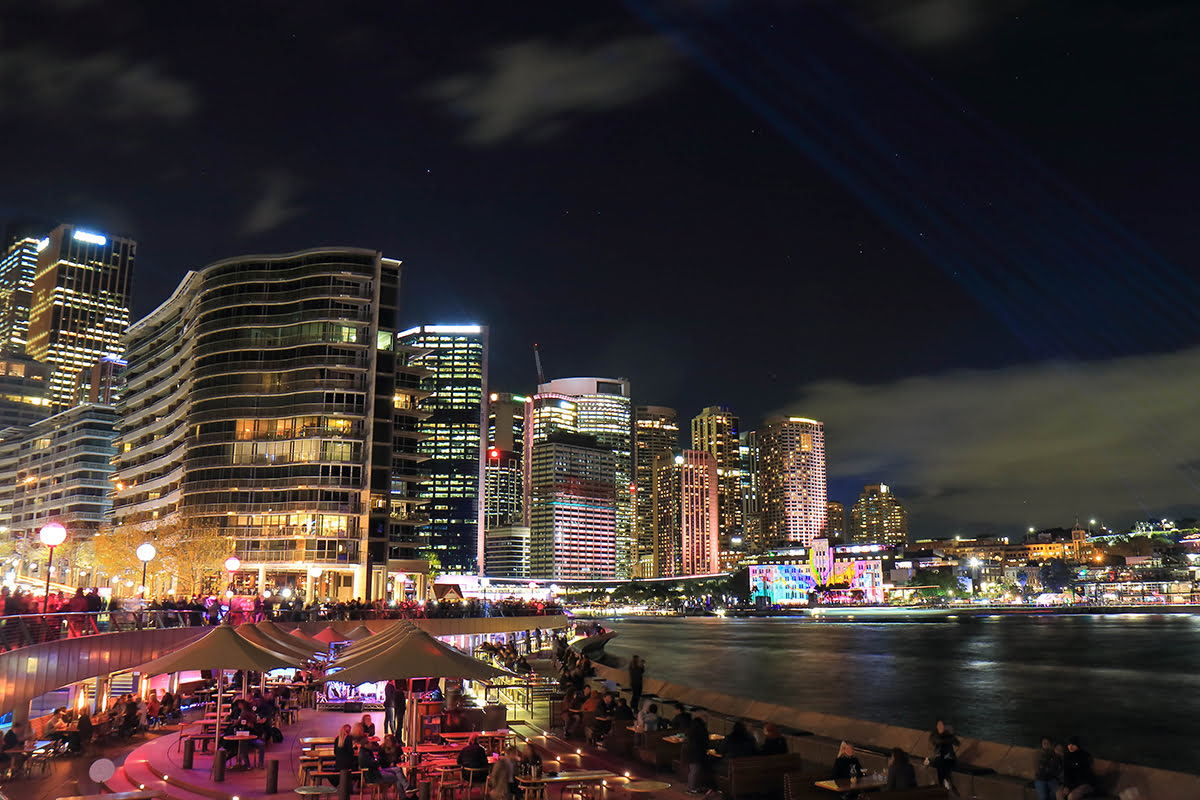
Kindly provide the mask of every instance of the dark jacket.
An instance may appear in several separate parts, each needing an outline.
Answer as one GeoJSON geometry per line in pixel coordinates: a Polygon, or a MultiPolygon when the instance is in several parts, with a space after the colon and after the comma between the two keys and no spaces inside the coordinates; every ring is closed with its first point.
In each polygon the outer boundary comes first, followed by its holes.
{"type": "Polygon", "coordinates": [[[915,769],[911,763],[893,764],[888,767],[886,791],[896,791],[917,788],[915,769]]]}
{"type": "Polygon", "coordinates": [[[786,754],[788,750],[787,740],[782,735],[770,738],[765,738],[759,754],[764,756],[771,755],[786,754]]]}
{"type": "Polygon", "coordinates": [[[729,736],[722,741],[719,752],[726,759],[754,756],[756,747],[754,740],[750,736],[742,737],[729,736]]]}
{"type": "Polygon", "coordinates": [[[339,746],[336,738],[334,744],[335,770],[342,771],[340,770],[354,769],[357,763],[354,751],[354,740],[352,736],[347,735],[344,740],[342,745],[339,746]]]}
{"type": "Polygon", "coordinates": [[[849,779],[849,778],[863,775],[864,771],[861,764],[857,758],[852,756],[840,756],[834,761],[833,779],[849,779]]]}
{"type": "Polygon", "coordinates": [[[1035,779],[1045,781],[1056,779],[1060,776],[1063,767],[1062,760],[1053,750],[1040,750],[1038,756],[1035,768],[1035,779]]]}
{"type": "Polygon", "coordinates": [[[458,765],[465,768],[478,769],[488,769],[488,757],[486,752],[483,747],[476,742],[475,744],[469,744],[460,751],[457,757],[457,761],[458,765]]]}
{"type": "Polygon", "coordinates": [[[365,771],[365,780],[369,783],[377,783],[381,782],[382,776],[379,769],[380,765],[372,748],[364,745],[359,748],[358,757],[358,768],[365,771]]]}
{"type": "Polygon", "coordinates": [[[1063,772],[1064,784],[1070,789],[1085,785],[1095,785],[1095,779],[1091,755],[1081,748],[1073,752],[1068,749],[1063,757],[1063,772]]]}
{"type": "Polygon", "coordinates": [[[935,760],[940,759],[944,761],[956,761],[955,749],[959,746],[960,742],[954,734],[947,730],[946,732],[940,734],[935,731],[930,735],[930,742],[933,747],[935,760]]]}

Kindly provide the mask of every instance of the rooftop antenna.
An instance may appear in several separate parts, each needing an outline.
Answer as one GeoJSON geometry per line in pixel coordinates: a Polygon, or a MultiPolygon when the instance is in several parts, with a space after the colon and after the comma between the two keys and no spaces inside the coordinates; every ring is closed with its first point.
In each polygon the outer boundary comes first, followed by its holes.
{"type": "Polygon", "coordinates": [[[535,342],[534,347],[534,356],[539,386],[540,385],[545,383],[544,374],[540,357],[539,345],[535,342]]]}

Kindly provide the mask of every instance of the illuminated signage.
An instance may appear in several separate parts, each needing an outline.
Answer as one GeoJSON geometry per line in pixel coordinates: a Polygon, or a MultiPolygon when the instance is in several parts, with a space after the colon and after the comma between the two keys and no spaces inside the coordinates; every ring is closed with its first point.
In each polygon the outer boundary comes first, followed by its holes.
{"type": "Polygon", "coordinates": [[[74,239],[97,245],[105,245],[107,241],[106,237],[100,235],[78,230],[75,230],[73,237],[74,239]]]}

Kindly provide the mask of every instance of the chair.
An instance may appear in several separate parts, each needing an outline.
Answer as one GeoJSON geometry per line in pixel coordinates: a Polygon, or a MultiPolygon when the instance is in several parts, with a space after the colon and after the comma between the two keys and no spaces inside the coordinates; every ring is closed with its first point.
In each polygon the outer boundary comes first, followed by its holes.
{"type": "Polygon", "coordinates": [[[459,767],[445,767],[440,770],[437,791],[437,800],[453,800],[461,795],[464,799],[469,791],[469,784],[465,778],[463,769],[459,767]]]}

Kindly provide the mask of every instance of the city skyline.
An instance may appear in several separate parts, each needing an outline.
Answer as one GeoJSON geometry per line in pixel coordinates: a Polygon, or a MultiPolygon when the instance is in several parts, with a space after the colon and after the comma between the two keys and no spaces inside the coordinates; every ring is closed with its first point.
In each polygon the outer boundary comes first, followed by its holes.
{"type": "Polygon", "coordinates": [[[361,8],[342,18],[303,2],[279,16],[252,9],[199,21],[174,8],[110,7],[86,0],[71,4],[72,26],[58,26],[56,3],[23,9],[0,34],[5,96],[25,98],[9,132],[12,158],[0,178],[3,218],[68,224],[138,240],[132,318],[149,314],[188,270],[238,255],[328,246],[369,247],[406,261],[401,323],[487,324],[494,332],[491,385],[520,393],[534,390],[533,344],[539,344],[548,375],[612,375],[630,378],[634,403],[676,407],[684,420],[711,404],[729,405],[748,430],[776,412],[822,419],[829,439],[830,496],[849,503],[862,485],[886,481],[905,500],[914,532],[1010,531],[1092,517],[1119,521],[1198,514],[1200,430],[1190,417],[1188,376],[1200,363],[1200,328],[1184,310],[1196,300],[1194,185],[1200,117],[1187,103],[1199,75],[1182,32],[1200,23],[1200,9],[1169,3],[964,3],[718,4],[576,8],[538,2],[517,10],[475,9],[467,27],[460,8],[361,8]],[[84,110],[89,125],[63,125],[84,110]]]}

